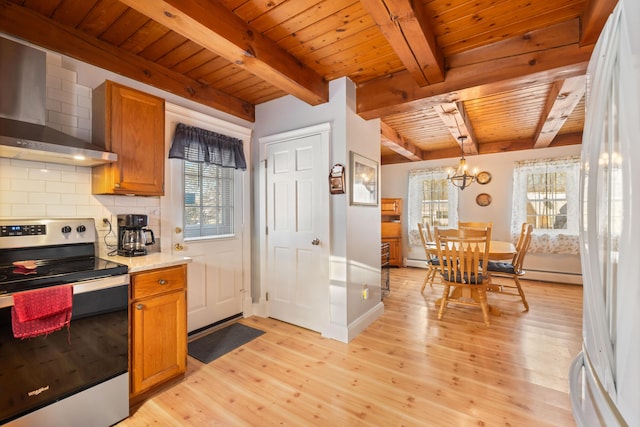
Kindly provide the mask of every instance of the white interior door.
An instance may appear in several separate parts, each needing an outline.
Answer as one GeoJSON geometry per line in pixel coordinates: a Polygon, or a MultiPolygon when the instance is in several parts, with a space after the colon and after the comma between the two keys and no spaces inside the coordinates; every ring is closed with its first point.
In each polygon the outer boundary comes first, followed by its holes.
{"type": "Polygon", "coordinates": [[[329,317],[329,233],[328,148],[328,125],[323,133],[316,128],[310,128],[278,136],[272,137],[266,148],[266,198],[267,212],[266,261],[269,316],[281,320],[316,331],[321,332],[329,317]]]}
{"type": "MultiPolygon", "coordinates": [[[[184,214],[185,193],[184,188],[184,160],[170,159],[167,164],[167,181],[165,185],[165,196],[162,203],[162,251],[189,257],[193,260],[188,264],[187,313],[188,332],[212,325],[233,316],[243,313],[243,300],[250,278],[250,242],[248,234],[250,229],[245,206],[248,199],[248,171],[235,170],[234,175],[234,228],[232,233],[223,237],[207,238],[185,238],[183,231],[185,229],[184,214]]],[[[190,126],[194,126],[242,139],[245,144],[245,154],[248,163],[250,131],[192,111],[173,106],[167,108],[166,124],[167,152],[171,144],[176,125],[180,122],[190,126]]]]}

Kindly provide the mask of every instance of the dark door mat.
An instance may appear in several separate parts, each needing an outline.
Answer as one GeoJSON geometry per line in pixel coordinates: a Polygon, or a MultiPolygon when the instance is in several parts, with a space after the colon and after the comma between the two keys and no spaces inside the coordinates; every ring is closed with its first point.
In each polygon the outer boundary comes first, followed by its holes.
{"type": "Polygon", "coordinates": [[[239,323],[234,323],[219,330],[188,343],[188,354],[193,357],[204,363],[208,363],[256,338],[265,332],[239,323]]]}

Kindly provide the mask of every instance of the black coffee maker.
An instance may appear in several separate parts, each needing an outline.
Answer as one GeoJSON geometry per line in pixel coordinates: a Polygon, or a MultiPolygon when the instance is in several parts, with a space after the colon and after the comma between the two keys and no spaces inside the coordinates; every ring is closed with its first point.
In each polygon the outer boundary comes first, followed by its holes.
{"type": "Polygon", "coordinates": [[[117,254],[123,256],[139,256],[146,255],[147,251],[146,247],[155,243],[155,238],[152,230],[145,228],[148,223],[148,219],[147,215],[135,214],[121,214],[117,216],[118,232],[118,247],[117,254]]]}

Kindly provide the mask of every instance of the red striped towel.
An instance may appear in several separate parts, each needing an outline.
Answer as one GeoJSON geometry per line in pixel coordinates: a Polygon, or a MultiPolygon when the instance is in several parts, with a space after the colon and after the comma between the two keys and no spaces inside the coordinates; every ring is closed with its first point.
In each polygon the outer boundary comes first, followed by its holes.
{"type": "Polygon", "coordinates": [[[58,330],[65,326],[69,327],[72,314],[72,303],[73,289],[71,285],[58,286],[16,293],[13,294],[14,305],[11,310],[13,335],[17,338],[29,338],[41,335],[45,335],[58,330]]]}

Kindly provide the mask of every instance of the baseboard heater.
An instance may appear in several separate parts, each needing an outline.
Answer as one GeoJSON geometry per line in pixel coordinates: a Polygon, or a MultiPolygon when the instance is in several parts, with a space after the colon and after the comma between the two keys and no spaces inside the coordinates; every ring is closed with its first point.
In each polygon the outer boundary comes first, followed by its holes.
{"type": "MultiPolygon", "coordinates": [[[[552,271],[530,269],[526,268],[526,275],[522,278],[524,279],[562,283],[579,285],[583,284],[582,279],[582,275],[577,273],[572,273],[552,271]]],[[[409,267],[426,268],[426,261],[423,259],[416,259],[404,258],[404,266],[409,267]]]]}

